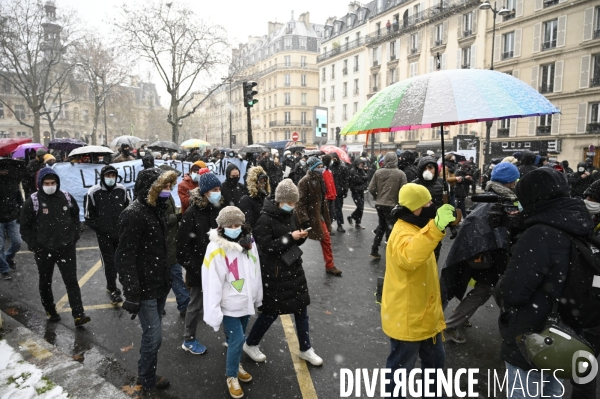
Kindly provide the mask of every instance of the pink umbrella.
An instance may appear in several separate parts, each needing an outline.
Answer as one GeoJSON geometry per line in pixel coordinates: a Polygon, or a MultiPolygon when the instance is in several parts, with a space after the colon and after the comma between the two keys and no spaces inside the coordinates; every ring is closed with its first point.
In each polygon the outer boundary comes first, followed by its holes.
{"type": "Polygon", "coordinates": [[[40,148],[44,148],[47,152],[47,148],[43,145],[39,143],[25,143],[27,144],[22,144],[17,147],[14,151],[11,156],[13,159],[24,158],[25,156],[25,150],[29,149],[33,149],[36,150],[40,148]]]}
{"type": "Polygon", "coordinates": [[[326,145],[328,146],[323,146],[319,148],[319,150],[327,154],[336,153],[340,159],[341,160],[347,163],[351,164],[351,160],[347,153],[345,151],[338,147],[330,145],[326,145]]]}

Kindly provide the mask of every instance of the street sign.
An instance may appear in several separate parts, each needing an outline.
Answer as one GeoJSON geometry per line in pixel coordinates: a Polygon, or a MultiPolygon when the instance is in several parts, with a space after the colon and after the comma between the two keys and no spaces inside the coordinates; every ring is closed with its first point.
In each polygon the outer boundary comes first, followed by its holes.
{"type": "Polygon", "coordinates": [[[297,142],[299,140],[299,136],[298,132],[293,132],[291,136],[292,140],[295,142],[297,142]]]}

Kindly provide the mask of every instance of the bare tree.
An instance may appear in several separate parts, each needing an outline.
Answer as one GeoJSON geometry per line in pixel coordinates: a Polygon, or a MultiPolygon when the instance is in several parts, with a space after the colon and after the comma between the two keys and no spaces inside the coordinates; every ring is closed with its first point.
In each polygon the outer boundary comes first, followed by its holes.
{"type": "Polygon", "coordinates": [[[99,37],[92,35],[87,35],[74,47],[76,48],[74,58],[75,64],[81,72],[76,74],[77,79],[85,83],[89,89],[94,98],[94,107],[92,141],[93,146],[97,144],[97,133],[98,121],[102,107],[105,103],[106,99],[117,86],[124,82],[130,70],[131,64],[130,60],[126,59],[123,52],[119,48],[106,46],[99,37]]]}
{"type": "Polygon", "coordinates": [[[0,4],[0,75],[14,92],[22,97],[32,113],[33,121],[29,120],[28,115],[15,111],[14,104],[7,100],[0,98],[0,102],[14,114],[20,124],[32,129],[34,142],[40,142],[40,125],[41,113],[53,89],[66,79],[72,70],[65,66],[65,59],[74,39],[72,16],[62,13],[58,16],[53,1],[48,1],[44,4],[39,0],[3,0],[0,4]]]}
{"type": "MultiPolygon", "coordinates": [[[[55,123],[61,114],[66,105],[77,100],[78,91],[76,88],[76,84],[72,78],[72,74],[64,74],[65,78],[58,80],[54,88],[49,92],[47,97],[43,103],[40,113],[41,117],[47,121],[50,129],[51,139],[55,139],[55,123]]],[[[67,68],[72,68],[69,66],[63,66],[67,68]]]]}
{"type": "Polygon", "coordinates": [[[179,123],[194,114],[201,105],[220,85],[213,86],[211,90],[205,90],[203,96],[192,95],[204,81],[229,66],[230,62],[226,33],[223,27],[202,21],[188,6],[172,2],[164,4],[162,0],[152,0],[130,7],[123,4],[121,19],[115,23],[125,46],[153,65],[165,86],[170,98],[168,122],[172,128],[172,142],[179,143],[179,123]],[[190,98],[195,99],[184,110],[180,110],[180,103],[190,98]]]}

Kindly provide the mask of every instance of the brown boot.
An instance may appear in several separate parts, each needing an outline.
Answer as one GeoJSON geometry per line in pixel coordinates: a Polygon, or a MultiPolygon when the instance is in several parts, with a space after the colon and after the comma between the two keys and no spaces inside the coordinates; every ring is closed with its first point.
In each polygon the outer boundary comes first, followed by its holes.
{"type": "Polygon", "coordinates": [[[334,266],[335,267],[327,268],[326,269],[326,273],[329,274],[336,276],[341,277],[342,273],[342,271],[338,269],[334,266]]]}

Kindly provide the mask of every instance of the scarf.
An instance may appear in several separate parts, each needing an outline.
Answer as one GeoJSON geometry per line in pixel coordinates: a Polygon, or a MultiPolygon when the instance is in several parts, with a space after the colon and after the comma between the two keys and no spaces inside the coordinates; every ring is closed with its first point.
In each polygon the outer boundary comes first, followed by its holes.
{"type": "MultiPolygon", "coordinates": [[[[431,219],[427,216],[425,216],[422,211],[421,216],[417,216],[411,211],[407,208],[399,206],[396,206],[392,212],[392,215],[406,222],[414,225],[420,228],[424,228],[428,224],[431,219]]],[[[430,208],[435,208],[431,205],[430,208]]]]}

